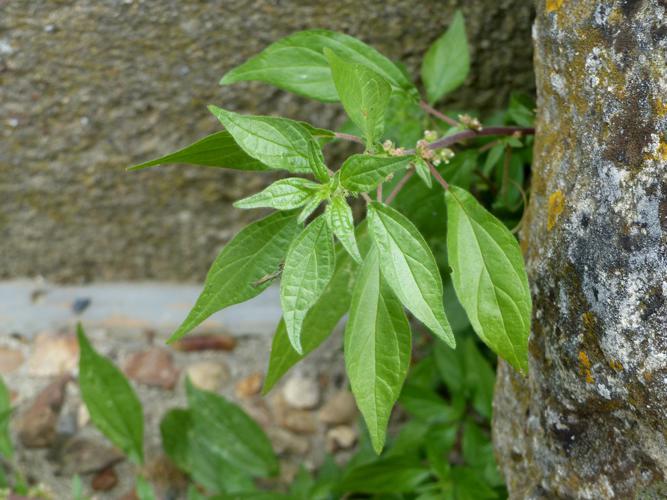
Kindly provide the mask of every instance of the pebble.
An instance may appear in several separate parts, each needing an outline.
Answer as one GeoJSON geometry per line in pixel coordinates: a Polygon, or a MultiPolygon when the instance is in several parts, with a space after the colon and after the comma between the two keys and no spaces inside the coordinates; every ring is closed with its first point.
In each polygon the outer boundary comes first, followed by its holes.
{"type": "Polygon", "coordinates": [[[91,483],[91,487],[96,491],[108,491],[112,489],[117,485],[118,481],[118,477],[113,466],[104,469],[96,474],[92,479],[91,483]]]}
{"type": "Polygon", "coordinates": [[[194,352],[210,350],[232,351],[236,346],[236,339],[230,335],[220,334],[210,334],[208,335],[190,335],[173,343],[172,346],[177,350],[187,352],[194,352]]]}
{"type": "Polygon", "coordinates": [[[351,448],[356,443],[357,437],[357,432],[350,426],[341,425],[333,428],[328,431],[326,437],[326,448],[329,453],[332,453],[338,450],[351,448]]]}
{"type": "Polygon", "coordinates": [[[28,361],[28,374],[34,376],[55,376],[73,372],[76,368],[78,364],[79,347],[76,337],[72,335],[39,334],[35,340],[33,347],[33,351],[28,361]]]}
{"type": "Polygon", "coordinates": [[[304,437],[295,435],[285,429],[277,428],[271,428],[267,430],[267,434],[272,444],[274,450],[276,454],[281,455],[291,454],[296,455],[304,455],[308,452],[310,447],[309,440],[304,437]]]}
{"type": "Polygon", "coordinates": [[[313,409],[318,405],[320,397],[320,391],[319,386],[315,380],[299,375],[293,375],[286,383],[283,389],[283,393],[286,403],[295,409],[313,409]]]}
{"type": "Polygon", "coordinates": [[[354,421],[357,415],[357,409],[354,397],[350,391],[344,390],[340,390],[333,395],[322,407],[319,412],[319,418],[323,423],[331,425],[337,425],[350,423],[354,421]]]}
{"type": "Polygon", "coordinates": [[[24,359],[23,355],[20,351],[6,347],[2,346],[0,349],[0,374],[5,375],[13,372],[20,367],[24,359]]]}
{"type": "Polygon", "coordinates": [[[55,443],[60,410],[64,402],[66,386],[70,379],[68,375],[61,378],[51,383],[39,393],[25,412],[20,416],[17,427],[18,437],[23,446],[30,448],[46,448],[55,443]]]}
{"type": "Polygon", "coordinates": [[[262,372],[255,372],[250,375],[240,380],[236,385],[236,396],[239,398],[247,398],[258,394],[262,387],[264,377],[262,372]]]}
{"type": "Polygon", "coordinates": [[[266,402],[263,398],[250,398],[243,400],[240,404],[241,408],[256,422],[264,429],[268,429],[275,424],[274,420],[271,415],[271,413],[266,402]]]}
{"type": "Polygon", "coordinates": [[[281,420],[281,425],[285,428],[299,434],[312,434],[316,432],[317,428],[317,422],[313,414],[307,411],[290,409],[286,411],[281,420]]]}
{"type": "Polygon", "coordinates": [[[123,454],[114,448],[96,440],[80,436],[74,436],[63,443],[62,447],[58,452],[57,462],[60,464],[60,474],[65,475],[86,474],[98,472],[110,467],[124,459],[123,454]]]}
{"type": "Polygon", "coordinates": [[[229,380],[230,374],[229,369],[226,365],[219,362],[207,361],[200,361],[189,366],[186,371],[187,376],[195,387],[204,390],[215,392],[219,391],[225,383],[229,380]]]}
{"type": "Polygon", "coordinates": [[[124,367],[124,371],[127,376],[138,382],[148,386],[157,387],[170,390],[174,388],[178,380],[179,375],[179,371],[174,365],[171,353],[165,349],[158,347],[153,347],[144,351],[133,353],[126,362],[124,367]]]}

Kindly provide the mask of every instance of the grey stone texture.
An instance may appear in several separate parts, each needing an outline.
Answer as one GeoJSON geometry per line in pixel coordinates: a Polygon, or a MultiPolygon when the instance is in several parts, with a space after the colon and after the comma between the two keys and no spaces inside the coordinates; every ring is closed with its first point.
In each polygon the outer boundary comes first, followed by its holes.
{"type": "Polygon", "coordinates": [[[536,76],[539,108],[530,205],[523,240],[534,303],[529,375],[525,380],[504,363],[500,365],[494,410],[495,449],[513,499],[595,498],[666,498],[667,452],[667,133],[667,3],[663,0],[539,0],[534,32],[536,76]]]}
{"type": "Polygon", "coordinates": [[[224,73],[275,40],[297,30],[319,27],[354,34],[394,58],[405,62],[415,76],[422,52],[444,31],[457,5],[464,10],[473,47],[473,70],[467,86],[451,98],[456,106],[486,110],[505,105],[510,89],[532,90],[530,28],[533,6],[524,0],[373,0],[367,1],[239,0],[0,0],[0,278],[42,276],[60,282],[133,279],[200,280],[222,245],[246,222],[258,214],[233,209],[230,202],[267,184],[268,174],[239,174],[228,171],[178,166],[126,174],[127,165],[168,153],[220,128],[205,106],[210,103],[249,113],[275,113],[331,127],[341,121],[340,107],[312,103],[256,82],[221,88],[217,83],[224,73]]]}

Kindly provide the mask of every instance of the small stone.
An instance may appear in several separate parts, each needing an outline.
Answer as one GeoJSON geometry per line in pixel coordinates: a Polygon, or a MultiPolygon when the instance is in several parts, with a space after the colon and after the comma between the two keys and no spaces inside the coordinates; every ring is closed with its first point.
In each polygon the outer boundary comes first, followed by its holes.
{"type": "Polygon", "coordinates": [[[201,361],[188,366],[186,373],[193,385],[200,389],[215,392],[219,391],[228,380],[230,375],[228,367],[224,364],[218,362],[206,361],[201,361]]]}
{"type": "Polygon", "coordinates": [[[55,442],[60,410],[64,402],[66,386],[70,379],[68,375],[61,378],[50,384],[38,394],[32,404],[20,417],[17,428],[19,440],[26,448],[43,448],[51,446],[55,442]]]}
{"type": "Polygon", "coordinates": [[[313,409],[318,405],[320,397],[320,392],[318,384],[315,380],[299,375],[294,375],[288,380],[283,389],[283,393],[286,403],[296,409],[313,409]]]}
{"type": "Polygon", "coordinates": [[[0,349],[0,374],[5,375],[13,372],[20,367],[24,360],[22,352],[6,347],[2,346],[0,349]]]}
{"type": "Polygon", "coordinates": [[[125,459],[123,454],[114,448],[95,440],[80,436],[75,436],[65,441],[58,454],[56,462],[60,464],[60,468],[59,473],[63,475],[85,474],[94,473],[110,467],[125,459]]]}
{"type": "Polygon", "coordinates": [[[85,404],[81,403],[79,407],[77,413],[77,424],[79,429],[80,429],[86,426],[90,420],[90,414],[85,404]]]}
{"type": "Polygon", "coordinates": [[[357,415],[357,410],[355,401],[351,392],[346,390],[340,390],[333,395],[323,406],[319,412],[319,418],[323,423],[331,425],[337,425],[350,423],[354,421],[357,415]]]}
{"type": "Polygon", "coordinates": [[[91,481],[91,485],[94,491],[108,491],[112,489],[117,485],[118,481],[118,477],[113,466],[106,468],[96,474],[91,481]]]}
{"type": "Polygon", "coordinates": [[[343,425],[332,428],[328,431],[326,437],[326,448],[329,453],[332,453],[338,450],[351,448],[356,443],[357,437],[357,432],[351,427],[343,425]]]}
{"type": "Polygon", "coordinates": [[[274,425],[274,422],[267,404],[265,400],[261,398],[249,398],[242,401],[240,405],[245,412],[256,422],[263,428],[267,429],[274,425]]]}
{"type": "Polygon", "coordinates": [[[264,378],[263,374],[260,372],[256,372],[240,380],[236,385],[236,396],[240,398],[247,398],[256,395],[260,392],[264,378]]]}
{"type": "Polygon", "coordinates": [[[157,347],[153,347],[144,351],[133,353],[129,358],[125,364],[124,371],[127,376],[140,383],[146,385],[170,390],[174,388],[178,380],[179,374],[178,369],[174,366],[172,356],[167,350],[157,347]]]}
{"type": "Polygon", "coordinates": [[[76,337],[72,335],[63,335],[41,334],[35,339],[32,353],[28,361],[28,371],[29,375],[38,376],[55,376],[73,372],[76,368],[78,364],[79,347],[76,337]]]}
{"type": "Polygon", "coordinates": [[[317,423],[313,414],[307,411],[290,409],[291,410],[286,411],[281,421],[282,426],[287,429],[300,434],[312,434],[316,432],[317,428],[317,423]]]}
{"type": "Polygon", "coordinates": [[[271,428],[267,430],[267,434],[272,444],[274,451],[279,455],[293,454],[302,456],[309,452],[310,445],[308,439],[304,437],[295,435],[286,430],[279,428],[271,428]]]}
{"type": "Polygon", "coordinates": [[[191,335],[175,342],[171,345],[177,350],[187,352],[194,352],[212,350],[233,351],[236,345],[236,339],[230,335],[218,334],[210,334],[208,335],[191,335]]]}

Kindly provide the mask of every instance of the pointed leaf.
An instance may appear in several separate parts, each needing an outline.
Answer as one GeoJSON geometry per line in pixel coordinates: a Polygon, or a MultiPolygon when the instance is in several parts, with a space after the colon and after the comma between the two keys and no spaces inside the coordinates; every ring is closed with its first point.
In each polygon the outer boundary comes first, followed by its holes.
{"type": "Polygon", "coordinates": [[[366,139],[366,144],[369,149],[381,138],[384,130],[385,112],[391,93],[391,86],[384,78],[372,70],[363,65],[350,62],[340,57],[330,49],[325,49],[325,54],[331,67],[334,82],[341,102],[348,116],[362,131],[366,139]]]}
{"type": "Polygon", "coordinates": [[[386,431],[392,408],[398,398],[408,370],[411,354],[411,331],[402,306],[381,277],[377,251],[373,248],[367,256],[361,268],[353,295],[349,320],[346,327],[344,346],[346,369],[357,404],[364,418],[376,453],[380,454],[385,443],[386,431]]]}
{"type": "Polygon", "coordinates": [[[443,300],[443,286],[435,258],[424,239],[412,223],[399,212],[381,203],[373,202],[368,210],[369,231],[379,253],[381,271],[388,283],[403,305],[418,319],[443,341],[454,347],[455,343],[454,336],[444,311],[443,300]]]}
{"type": "MultiPolygon", "coordinates": [[[[268,393],[288,370],[320,345],[330,334],[349,308],[357,272],[357,266],[346,250],[340,249],[336,255],[336,269],[327,287],[316,303],[308,312],[305,318],[302,329],[302,337],[303,355],[298,354],[290,343],[284,321],[281,319],[273,339],[268,369],[263,388],[263,394],[268,393]]],[[[361,224],[357,230],[357,235],[360,246],[367,244],[367,233],[361,224]]]]}
{"type": "Polygon", "coordinates": [[[337,488],[341,492],[367,493],[372,494],[385,493],[394,494],[403,492],[412,493],[423,482],[429,477],[429,470],[418,461],[407,457],[389,457],[351,467],[347,470],[337,488]]]}
{"type": "Polygon", "coordinates": [[[307,129],[298,122],[284,118],[265,116],[252,116],[242,115],[213,106],[209,106],[209,110],[218,118],[240,147],[250,156],[258,160],[272,169],[285,170],[294,173],[314,173],[317,178],[323,181],[328,181],[328,176],[320,147],[307,129]]]}
{"type": "Polygon", "coordinates": [[[421,157],[417,157],[414,162],[415,170],[420,179],[425,183],[428,188],[432,188],[432,178],[430,170],[428,166],[425,161],[421,157]]]}
{"type": "Polygon", "coordinates": [[[130,167],[128,170],[133,171],[164,164],[184,163],[212,167],[226,168],[239,170],[256,171],[270,170],[267,166],[254,158],[246,154],[244,150],[240,148],[228,131],[221,131],[206,137],[180,150],[162,157],[130,167]]]}
{"type": "Polygon", "coordinates": [[[143,444],[144,422],[141,404],[136,394],[122,373],[107,359],[96,352],[85,335],[82,327],[78,324],[77,333],[80,350],[79,373],[79,382],[82,398],[88,410],[91,420],[95,425],[111,442],[125,453],[131,461],[137,464],[143,463],[143,444]]]}
{"type": "Polygon", "coordinates": [[[10,423],[12,412],[10,393],[2,378],[0,376],[0,455],[6,459],[11,459],[14,452],[14,448],[12,443],[10,427],[10,423]]]}
{"type": "Polygon", "coordinates": [[[223,461],[256,477],[275,475],[278,470],[278,462],[268,439],[260,427],[236,405],[216,394],[198,389],[188,382],[187,387],[187,393],[188,403],[191,413],[193,433],[200,442],[205,442],[212,453],[223,461]]]}
{"type": "Polygon", "coordinates": [[[298,231],[295,213],[277,212],[244,228],[226,245],[217,257],[207,275],[204,289],[186,319],[171,337],[168,342],[178,340],[213,314],[228,306],[242,302],[256,296],[269,286],[269,282],[258,284],[257,282],[266,276],[277,271],[287,251],[288,246],[298,231]]]}
{"type": "Polygon", "coordinates": [[[304,223],[310,216],[319,206],[324,199],[323,192],[319,191],[313,193],[309,196],[304,204],[302,211],[298,214],[297,223],[300,224],[304,223]]]}
{"type": "Polygon", "coordinates": [[[356,192],[367,192],[374,189],[392,173],[408,167],[412,157],[406,156],[381,156],[358,154],[349,157],[343,164],[341,168],[340,180],[342,185],[348,190],[356,192]]]}
{"type": "Polygon", "coordinates": [[[168,411],[162,419],[160,423],[160,431],[163,448],[165,452],[173,462],[177,466],[184,472],[190,472],[191,467],[189,442],[193,424],[191,412],[190,410],[179,408],[175,408],[168,411]]]}
{"type": "Polygon", "coordinates": [[[448,255],[452,273],[452,280],[457,296],[477,334],[492,350],[505,359],[518,371],[526,373],[528,366],[528,339],[530,332],[531,308],[531,297],[522,256],[517,240],[503,224],[479,204],[469,192],[452,185],[446,194],[448,255]]]}
{"type": "Polygon", "coordinates": [[[451,24],[445,33],[433,43],[424,56],[421,72],[421,76],[426,90],[429,103],[433,104],[445,95],[458,87],[465,81],[470,69],[470,58],[464,19],[461,12],[457,10],[451,24]]]}
{"type": "Polygon", "coordinates": [[[280,210],[289,210],[297,208],[305,204],[309,197],[321,187],[321,185],[312,181],[301,178],[289,178],[276,181],[259,193],[233,203],[235,207],[244,209],[259,208],[272,208],[280,210]]]}
{"type": "Polygon", "coordinates": [[[359,264],[362,260],[360,255],[355,236],[355,231],[352,210],[343,196],[335,196],[327,206],[325,210],[326,221],[330,229],[348,252],[359,264]]]}
{"type": "Polygon", "coordinates": [[[373,48],[354,38],[344,34],[326,30],[309,30],[293,34],[274,43],[241,65],[233,69],[222,78],[220,84],[230,84],[241,81],[261,81],[274,85],[279,88],[325,102],[337,102],[338,98],[327,59],[323,53],[325,47],[334,50],[345,60],[364,65],[379,74],[391,84],[394,89],[404,92],[417,99],[419,93],[404,72],[396,65],[373,48]]]}
{"type": "Polygon", "coordinates": [[[301,338],[301,331],[303,322],[308,311],[317,301],[325,289],[333,274],[335,263],[335,253],[332,234],[327,226],[324,216],[319,216],[309,224],[290,246],[285,261],[281,282],[281,305],[288,334],[291,344],[298,353],[302,353],[301,338]]]}

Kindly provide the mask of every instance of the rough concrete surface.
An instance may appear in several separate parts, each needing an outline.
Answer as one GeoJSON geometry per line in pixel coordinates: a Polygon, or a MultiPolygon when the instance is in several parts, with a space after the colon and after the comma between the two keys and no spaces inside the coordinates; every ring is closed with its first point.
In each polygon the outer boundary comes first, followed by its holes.
{"type": "Polygon", "coordinates": [[[667,3],[663,0],[539,0],[534,33],[539,110],[530,204],[523,240],[534,303],[533,328],[530,344],[530,375],[524,380],[502,362],[496,390],[494,428],[497,453],[513,499],[586,498],[666,498],[667,454],[667,143],[667,3]]]}
{"type": "Polygon", "coordinates": [[[172,167],[128,174],[123,167],[172,151],[220,128],[205,106],[208,102],[249,113],[273,113],[310,120],[321,127],[340,123],[339,106],[311,103],[259,83],[220,87],[216,83],[225,72],[276,39],[298,30],[323,27],[355,35],[396,59],[404,61],[415,76],[422,53],[442,32],[457,5],[465,12],[472,48],[473,69],[467,86],[452,97],[455,105],[488,110],[505,104],[510,89],[532,90],[530,28],[533,6],[524,0],[418,0],[324,1],[283,0],[186,0],[0,0],[0,278],[42,276],[55,281],[121,280],[126,279],[200,280],[223,243],[255,214],[233,209],[230,202],[266,184],[267,174],[245,174],[188,167],[172,167]]]}

